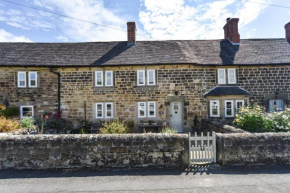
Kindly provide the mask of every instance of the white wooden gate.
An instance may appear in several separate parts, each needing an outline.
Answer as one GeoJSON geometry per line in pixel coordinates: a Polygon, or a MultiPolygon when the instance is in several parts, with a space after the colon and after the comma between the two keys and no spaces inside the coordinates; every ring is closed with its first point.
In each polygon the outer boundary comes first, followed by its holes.
{"type": "Polygon", "coordinates": [[[194,136],[191,136],[191,133],[189,133],[189,163],[194,164],[198,164],[215,163],[216,161],[216,135],[213,131],[211,137],[207,131],[207,136],[203,136],[203,132],[202,131],[201,136],[197,136],[197,133],[195,132],[194,136]]]}

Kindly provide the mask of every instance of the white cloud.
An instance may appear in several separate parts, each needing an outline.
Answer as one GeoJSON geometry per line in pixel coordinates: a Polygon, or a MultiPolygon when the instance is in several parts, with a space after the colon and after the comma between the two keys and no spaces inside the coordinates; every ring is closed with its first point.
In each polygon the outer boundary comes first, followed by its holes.
{"type": "MultiPolygon", "coordinates": [[[[184,0],[160,0],[156,1],[152,0],[140,0],[144,8],[139,14],[139,20],[143,25],[146,32],[150,34],[152,39],[222,39],[224,33],[222,28],[225,24],[226,17],[239,17],[240,19],[239,27],[242,29],[247,25],[257,19],[259,15],[267,6],[259,4],[254,4],[238,2],[234,0],[222,0],[200,4],[196,7],[186,5],[184,0]]],[[[261,0],[262,3],[269,3],[269,0],[261,0]]]]}
{"type": "Polygon", "coordinates": [[[55,38],[64,42],[68,42],[68,38],[63,36],[58,36],[55,38]]]}
{"type": "Polygon", "coordinates": [[[0,21],[2,21],[6,23],[8,25],[26,30],[37,29],[41,29],[45,31],[53,30],[55,29],[54,25],[41,19],[36,15],[32,13],[29,12],[25,14],[22,13],[22,11],[13,9],[9,9],[8,11],[0,10],[0,21]]]}
{"type": "Polygon", "coordinates": [[[33,42],[30,39],[24,36],[17,36],[12,34],[8,32],[3,29],[0,29],[0,42],[33,42]]]}
{"type": "MultiPolygon", "coordinates": [[[[91,22],[114,27],[115,28],[126,30],[126,20],[120,17],[112,10],[105,8],[103,0],[88,0],[84,1],[74,0],[41,0],[42,6],[48,6],[53,7],[56,12],[72,17],[91,22]]],[[[67,18],[58,18],[59,27],[65,35],[70,39],[77,41],[102,41],[125,40],[126,38],[126,32],[124,32],[88,23],[67,18]]]]}

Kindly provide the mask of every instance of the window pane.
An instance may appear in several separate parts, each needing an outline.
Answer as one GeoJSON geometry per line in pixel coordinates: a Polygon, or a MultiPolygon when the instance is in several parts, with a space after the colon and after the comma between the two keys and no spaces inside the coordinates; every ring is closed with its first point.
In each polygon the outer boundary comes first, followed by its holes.
{"type": "Polygon", "coordinates": [[[113,117],[112,112],[112,104],[106,104],[106,118],[112,118],[113,117]]]}
{"type": "Polygon", "coordinates": [[[33,111],[31,107],[23,107],[22,110],[22,117],[32,117],[33,115],[33,111]]]}
{"type": "Polygon", "coordinates": [[[36,86],[36,81],[35,80],[31,80],[30,83],[31,86],[36,86]]]}
{"type": "Polygon", "coordinates": [[[144,84],[144,73],[143,72],[139,72],[139,81],[138,79],[139,84],[144,84]]]}
{"type": "Polygon", "coordinates": [[[218,70],[218,83],[221,84],[225,84],[225,70],[224,69],[220,70],[222,69],[218,70]]]}
{"type": "Polygon", "coordinates": [[[233,111],[232,104],[234,104],[230,101],[226,101],[225,104],[225,110],[226,116],[233,116],[233,111]]]}
{"type": "Polygon", "coordinates": [[[229,69],[228,72],[229,79],[229,83],[236,83],[236,81],[235,78],[236,80],[235,74],[235,70],[233,69],[229,69]]]}
{"type": "Polygon", "coordinates": [[[141,117],[145,116],[145,103],[139,103],[139,114],[141,117]]]}
{"type": "Polygon", "coordinates": [[[237,107],[239,110],[242,106],[242,102],[237,102],[237,107]]]}
{"type": "Polygon", "coordinates": [[[102,104],[98,104],[96,105],[97,113],[96,111],[97,115],[96,114],[97,118],[102,118],[103,116],[103,105],[102,104]]]}
{"type": "Polygon", "coordinates": [[[21,81],[19,82],[20,86],[25,86],[25,81],[21,81]]]}
{"type": "Polygon", "coordinates": [[[109,71],[107,71],[105,72],[106,78],[105,76],[106,80],[106,86],[112,86],[113,84],[113,72],[109,71]]]}
{"type": "Polygon", "coordinates": [[[103,78],[102,74],[103,72],[102,71],[98,71],[97,73],[96,71],[96,85],[98,86],[102,86],[103,84],[103,78]]]}
{"type": "Polygon", "coordinates": [[[214,101],[213,103],[212,101],[212,115],[216,115],[217,117],[218,113],[218,103],[214,101]]]}
{"type": "Polygon", "coordinates": [[[150,117],[154,117],[155,115],[155,103],[149,103],[149,115],[150,117]]]}
{"type": "Polygon", "coordinates": [[[24,73],[20,73],[19,76],[20,80],[25,80],[25,74],[24,73]]]}
{"type": "Polygon", "coordinates": [[[31,79],[35,80],[36,78],[36,74],[34,73],[30,73],[30,79],[31,79]]]}
{"type": "Polygon", "coordinates": [[[154,77],[155,79],[154,75],[154,71],[153,70],[149,70],[148,73],[148,84],[151,85],[155,84],[154,77]]]}

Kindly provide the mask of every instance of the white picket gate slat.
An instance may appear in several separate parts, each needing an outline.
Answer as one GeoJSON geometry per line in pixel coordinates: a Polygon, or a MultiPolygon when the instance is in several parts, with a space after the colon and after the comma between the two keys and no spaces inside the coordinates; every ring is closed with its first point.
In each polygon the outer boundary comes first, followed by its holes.
{"type": "Polygon", "coordinates": [[[195,132],[193,138],[189,132],[189,149],[190,153],[189,158],[189,163],[209,163],[216,162],[216,137],[215,132],[212,132],[212,133],[211,137],[209,132],[207,132],[205,137],[202,132],[201,135],[202,136],[197,136],[197,133],[195,132]],[[194,143],[192,142],[193,140],[194,142],[194,143]]]}

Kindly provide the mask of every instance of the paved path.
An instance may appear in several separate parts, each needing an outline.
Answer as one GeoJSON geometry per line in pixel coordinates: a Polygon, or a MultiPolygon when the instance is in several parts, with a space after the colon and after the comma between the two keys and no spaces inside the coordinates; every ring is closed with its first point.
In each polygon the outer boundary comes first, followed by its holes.
{"type": "Polygon", "coordinates": [[[210,192],[220,192],[224,193],[231,192],[240,193],[252,192],[257,193],[290,192],[290,167],[245,168],[228,168],[222,169],[218,167],[201,167],[194,168],[189,171],[183,170],[157,170],[123,171],[92,171],[88,170],[76,171],[71,170],[53,171],[0,171],[0,193],[12,193],[17,192],[21,193],[32,192],[100,192],[121,193],[128,192],[133,193],[162,192],[166,193],[193,192],[203,193],[210,192]]]}

